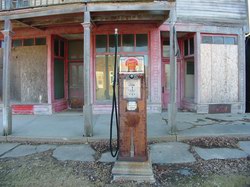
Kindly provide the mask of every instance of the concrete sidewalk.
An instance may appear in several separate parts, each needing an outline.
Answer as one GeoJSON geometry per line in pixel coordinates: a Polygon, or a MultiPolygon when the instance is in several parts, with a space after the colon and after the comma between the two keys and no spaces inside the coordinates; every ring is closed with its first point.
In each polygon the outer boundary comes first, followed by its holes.
{"type": "MultiPolygon", "coordinates": [[[[72,112],[64,112],[46,116],[42,115],[13,115],[13,134],[6,137],[0,136],[0,141],[19,141],[64,142],[71,143],[91,141],[105,139],[109,139],[109,133],[110,115],[106,114],[98,115],[94,115],[94,136],[89,138],[83,137],[84,122],[82,113],[72,112]]],[[[170,126],[167,122],[167,113],[165,112],[158,114],[148,114],[147,125],[148,139],[162,139],[172,141],[205,136],[238,136],[242,137],[246,136],[250,136],[250,114],[199,114],[187,112],[178,112],[177,117],[177,127],[178,131],[176,136],[170,134],[170,126]]],[[[2,114],[0,114],[0,132],[3,132],[2,121],[2,114]]],[[[115,135],[115,125],[114,128],[114,137],[115,135]]]]}

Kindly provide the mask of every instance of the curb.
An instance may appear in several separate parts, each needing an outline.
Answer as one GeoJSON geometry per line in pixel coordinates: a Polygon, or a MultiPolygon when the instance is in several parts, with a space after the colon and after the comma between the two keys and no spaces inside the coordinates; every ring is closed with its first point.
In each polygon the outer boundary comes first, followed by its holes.
{"type": "MultiPolygon", "coordinates": [[[[86,144],[95,142],[108,141],[109,141],[109,138],[99,138],[91,137],[71,138],[64,138],[44,137],[37,138],[25,137],[13,136],[9,135],[11,136],[0,136],[0,143],[21,143],[42,144],[86,144]]],[[[180,142],[186,140],[190,140],[195,138],[210,137],[228,137],[246,139],[250,139],[250,134],[219,134],[215,135],[202,135],[198,136],[172,135],[153,137],[148,138],[148,144],[150,144],[154,142],[180,142]]],[[[112,139],[116,141],[116,138],[112,139]]]]}

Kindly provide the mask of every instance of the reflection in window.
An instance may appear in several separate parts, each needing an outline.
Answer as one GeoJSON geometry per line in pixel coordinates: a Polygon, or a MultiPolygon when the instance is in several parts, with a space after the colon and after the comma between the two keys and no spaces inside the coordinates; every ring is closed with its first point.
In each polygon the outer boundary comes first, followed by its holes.
{"type": "Polygon", "coordinates": [[[232,45],[236,44],[236,40],[235,42],[236,38],[234,37],[224,37],[224,44],[230,44],[232,45]]]}
{"type": "Polygon", "coordinates": [[[147,52],[148,50],[148,38],[147,34],[137,34],[136,37],[136,51],[139,52],[147,52]]]}
{"type": "Polygon", "coordinates": [[[113,96],[112,89],[113,72],[114,64],[114,56],[112,55],[100,55],[96,56],[96,96],[96,100],[111,100],[112,96],[113,96]]]}
{"type": "Polygon", "coordinates": [[[107,36],[105,35],[97,35],[96,38],[96,52],[98,53],[102,53],[107,52],[107,36]]]}
{"type": "Polygon", "coordinates": [[[203,36],[202,39],[202,43],[211,44],[213,43],[212,36],[203,36]]]}
{"type": "Polygon", "coordinates": [[[123,35],[123,51],[126,52],[130,52],[134,51],[134,35],[132,34],[127,34],[123,35]]]}
{"type": "Polygon", "coordinates": [[[221,36],[216,36],[214,37],[213,38],[213,43],[216,44],[223,44],[224,42],[223,41],[223,37],[221,36]]]}

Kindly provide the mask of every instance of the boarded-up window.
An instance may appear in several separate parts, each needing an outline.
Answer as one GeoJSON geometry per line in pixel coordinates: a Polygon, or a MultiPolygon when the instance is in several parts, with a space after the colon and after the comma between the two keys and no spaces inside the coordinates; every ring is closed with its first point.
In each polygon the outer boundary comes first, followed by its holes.
{"type": "Polygon", "coordinates": [[[209,44],[201,44],[201,56],[200,65],[201,73],[200,71],[201,81],[201,103],[219,103],[238,102],[238,83],[239,85],[238,76],[238,45],[209,44]]]}

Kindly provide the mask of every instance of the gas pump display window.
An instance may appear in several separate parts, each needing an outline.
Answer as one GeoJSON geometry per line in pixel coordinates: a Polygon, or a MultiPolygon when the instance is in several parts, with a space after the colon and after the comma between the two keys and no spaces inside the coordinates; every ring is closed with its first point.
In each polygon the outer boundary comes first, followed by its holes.
{"type": "Polygon", "coordinates": [[[123,82],[124,87],[123,91],[123,95],[124,99],[141,99],[141,80],[137,78],[132,78],[134,79],[128,78],[126,79],[124,79],[123,82]]]}
{"type": "Polygon", "coordinates": [[[118,73],[123,74],[131,74],[131,73],[135,74],[140,73],[144,73],[144,57],[120,57],[120,68],[119,66],[120,72],[118,73]]]}

